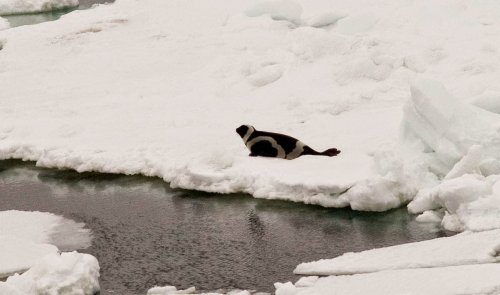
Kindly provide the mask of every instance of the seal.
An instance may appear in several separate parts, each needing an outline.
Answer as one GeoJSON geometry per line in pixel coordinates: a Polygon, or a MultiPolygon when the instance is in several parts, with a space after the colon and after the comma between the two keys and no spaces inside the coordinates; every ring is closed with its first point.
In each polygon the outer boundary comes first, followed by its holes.
{"type": "Polygon", "coordinates": [[[335,148],[328,149],[322,152],[318,152],[313,149],[299,140],[290,136],[282,134],[256,130],[252,125],[242,125],[235,130],[240,136],[246,146],[250,151],[249,156],[273,157],[291,160],[304,155],[335,156],[339,154],[341,151],[335,148]]]}

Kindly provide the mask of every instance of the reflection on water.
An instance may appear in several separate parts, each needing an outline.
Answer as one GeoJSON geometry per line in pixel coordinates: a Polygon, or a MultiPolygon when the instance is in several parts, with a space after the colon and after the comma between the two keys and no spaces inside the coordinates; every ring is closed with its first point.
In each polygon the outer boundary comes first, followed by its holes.
{"type": "Polygon", "coordinates": [[[157,285],[174,285],[184,288],[194,285],[203,290],[214,290],[220,288],[254,288],[260,291],[273,291],[272,282],[296,280],[292,273],[295,266],[301,262],[333,257],[349,252],[439,237],[444,234],[415,222],[404,209],[391,211],[387,213],[365,213],[303,205],[289,202],[261,200],[242,195],[221,195],[171,189],[161,179],[119,175],[84,173],[35,168],[32,164],[15,161],[0,161],[0,210],[14,209],[48,211],[85,223],[93,232],[92,246],[83,251],[97,256],[101,266],[101,294],[144,294],[148,288],[157,285]]]}
{"type": "Polygon", "coordinates": [[[9,21],[11,27],[15,27],[25,25],[37,24],[43,22],[57,20],[63,15],[77,9],[88,9],[97,4],[110,3],[115,1],[105,0],[79,0],[80,5],[76,8],[64,9],[55,11],[51,11],[42,13],[26,14],[3,16],[5,18],[9,21]]]}

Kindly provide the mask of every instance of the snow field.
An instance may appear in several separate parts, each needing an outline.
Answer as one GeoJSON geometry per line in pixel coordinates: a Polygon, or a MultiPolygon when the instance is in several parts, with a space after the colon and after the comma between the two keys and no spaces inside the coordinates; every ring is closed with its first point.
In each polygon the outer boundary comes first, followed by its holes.
{"type": "Polygon", "coordinates": [[[80,4],[78,0],[2,0],[0,3],[0,15],[10,15],[17,14],[34,13],[50,11],[54,10],[58,10],[66,8],[76,7],[80,4]]]}
{"type": "MultiPolygon", "coordinates": [[[[263,198],[283,199],[326,206],[382,211],[407,203],[425,181],[434,178],[415,162],[407,163],[398,143],[402,104],[408,93],[409,81],[418,74],[403,53],[428,46],[414,41],[414,36],[408,36],[407,27],[380,19],[381,14],[393,17],[402,8],[394,4],[383,5],[370,13],[340,1],[335,7],[325,2],[268,1],[264,2],[234,1],[229,5],[218,2],[207,7],[203,5],[176,4],[153,0],[142,3],[130,0],[122,0],[114,4],[87,11],[74,12],[55,23],[48,23],[3,34],[6,44],[0,59],[7,69],[0,78],[5,97],[0,112],[7,123],[0,133],[0,157],[33,160],[40,166],[73,168],[78,171],[92,171],[159,176],[177,187],[227,193],[244,192],[263,198]],[[343,151],[341,156],[333,158],[306,157],[290,162],[271,159],[250,159],[233,129],[243,123],[252,123],[259,129],[288,133],[299,138],[316,149],[337,147],[343,151]],[[44,128],[35,128],[28,118],[38,117],[44,128]],[[39,81],[22,88],[16,81],[39,81]],[[101,41],[116,50],[101,50],[101,41]],[[36,75],[39,69],[51,75],[36,75]],[[408,42],[393,42],[402,38],[408,42]]],[[[409,21],[421,21],[409,10],[404,10],[409,21]]],[[[469,21],[472,15],[459,15],[469,21]]]]}
{"type": "Polygon", "coordinates": [[[480,174],[486,178],[500,173],[498,154],[498,115],[490,111],[495,110],[500,66],[498,56],[499,3],[485,0],[472,3],[442,2],[405,2],[383,1],[375,7],[364,2],[332,1],[219,1],[210,3],[121,0],[89,11],[74,11],[56,22],[1,31],[0,38],[4,45],[0,55],[2,98],[0,102],[0,159],[17,158],[36,161],[39,166],[91,171],[159,176],[175,187],[225,193],[244,192],[260,198],[281,199],[332,207],[350,207],[356,210],[383,211],[409,203],[418,195],[410,210],[417,213],[437,208],[447,229],[489,229],[498,226],[498,212],[482,213],[498,203],[493,194],[474,201],[475,190],[466,191],[460,200],[470,205],[447,207],[449,197],[424,197],[444,180],[449,181],[464,174],[480,174]],[[319,150],[337,146],[343,152],[335,158],[303,157],[293,161],[248,158],[246,149],[233,129],[246,122],[259,129],[290,134],[319,150]],[[481,147],[464,158],[475,144],[481,147]],[[488,110],[470,105],[469,101],[488,110]]]}

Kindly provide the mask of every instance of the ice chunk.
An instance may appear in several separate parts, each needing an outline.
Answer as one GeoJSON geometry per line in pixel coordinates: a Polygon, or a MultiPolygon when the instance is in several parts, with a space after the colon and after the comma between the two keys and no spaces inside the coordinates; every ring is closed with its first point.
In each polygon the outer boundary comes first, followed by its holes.
{"type": "Polygon", "coordinates": [[[451,96],[441,84],[435,81],[427,80],[419,80],[411,86],[411,98],[405,106],[404,110],[405,114],[404,123],[427,145],[435,152],[437,157],[450,169],[468,152],[470,147],[474,145],[483,145],[483,156],[497,158],[500,153],[500,135],[499,131],[500,121],[500,116],[463,103],[451,96]]]}
{"type": "Polygon", "coordinates": [[[496,263],[472,265],[417,269],[391,270],[374,273],[339,276],[332,276],[321,278],[312,286],[304,287],[295,286],[290,283],[284,284],[276,284],[276,295],[321,295],[325,294],[348,295],[390,295],[413,294],[438,295],[455,295],[497,294],[500,287],[498,276],[500,269],[500,264],[496,263]]]}
{"type": "Polygon", "coordinates": [[[57,247],[44,243],[36,243],[29,240],[17,238],[10,236],[6,236],[0,235],[0,278],[5,277],[19,271],[23,271],[28,269],[36,263],[40,258],[52,253],[57,253],[58,251],[57,247]]]}
{"type": "Polygon", "coordinates": [[[92,295],[99,291],[99,265],[97,259],[92,255],[73,252],[61,253],[63,254],[54,253],[47,255],[31,268],[21,275],[17,274],[8,278],[5,283],[0,283],[0,292],[3,286],[15,290],[24,295],[53,294],[73,294],[92,295]]]}
{"type": "Polygon", "coordinates": [[[421,190],[414,199],[408,206],[409,211],[413,213],[419,213],[440,207],[444,208],[449,212],[454,213],[462,204],[471,202],[488,195],[492,193],[492,185],[484,177],[470,174],[467,174],[460,177],[449,180],[446,180],[437,186],[431,189],[421,190]]]}
{"type": "Polygon", "coordinates": [[[450,172],[445,176],[445,180],[459,177],[465,174],[481,174],[481,170],[480,170],[479,166],[481,162],[482,152],[482,147],[478,145],[474,145],[470,147],[470,148],[467,154],[458,162],[454,166],[450,172]]]}
{"type": "Polygon", "coordinates": [[[428,210],[419,215],[416,219],[418,222],[427,223],[440,223],[443,217],[443,214],[439,212],[430,210],[428,210]]]}
{"type": "Polygon", "coordinates": [[[320,260],[315,262],[303,263],[297,266],[293,273],[307,275],[337,275],[363,273],[394,269],[421,268],[451,266],[468,264],[489,263],[493,263],[497,261],[496,255],[494,250],[500,243],[500,230],[494,230],[485,232],[470,234],[461,234],[451,237],[440,238],[432,240],[389,247],[365,251],[357,253],[347,253],[341,256],[331,259],[320,260]]]}

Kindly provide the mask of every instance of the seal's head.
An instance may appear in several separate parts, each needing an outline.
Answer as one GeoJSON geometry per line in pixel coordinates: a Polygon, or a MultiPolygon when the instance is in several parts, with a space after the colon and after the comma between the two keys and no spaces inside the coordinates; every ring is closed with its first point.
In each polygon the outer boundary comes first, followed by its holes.
{"type": "Polygon", "coordinates": [[[236,131],[240,136],[240,137],[244,139],[244,142],[255,130],[255,128],[253,126],[249,125],[242,125],[236,129],[236,131]]]}

